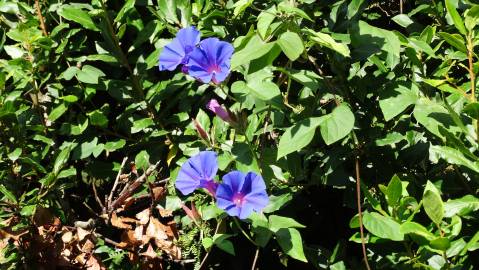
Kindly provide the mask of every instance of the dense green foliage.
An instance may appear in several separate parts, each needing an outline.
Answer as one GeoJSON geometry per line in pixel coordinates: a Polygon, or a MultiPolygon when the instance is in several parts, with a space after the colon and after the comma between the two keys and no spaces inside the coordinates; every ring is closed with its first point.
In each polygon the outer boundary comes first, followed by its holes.
{"type": "Polygon", "coordinates": [[[123,237],[130,227],[116,216],[140,218],[140,211],[147,208],[164,224],[172,224],[178,232],[171,244],[182,251],[181,257],[155,243],[156,258],[164,269],[199,268],[204,256],[204,269],[251,269],[252,264],[261,269],[366,269],[362,248],[363,241],[370,269],[472,269],[479,264],[479,105],[477,98],[479,3],[474,0],[343,0],[339,1],[289,0],[260,1],[246,0],[154,0],[30,1],[0,0],[0,200],[1,269],[61,265],[48,247],[75,252],[67,235],[79,227],[93,234],[94,249],[81,253],[98,259],[94,266],[112,269],[148,268],[147,245],[134,245],[123,237]],[[218,152],[220,174],[231,169],[256,172],[264,177],[271,202],[262,213],[241,221],[227,216],[204,191],[185,198],[173,187],[181,164],[189,157],[206,148],[218,152]],[[230,76],[222,85],[204,84],[180,72],[159,72],[157,63],[161,50],[181,28],[194,24],[205,37],[218,37],[235,45],[230,76]],[[235,123],[226,123],[205,108],[211,98],[219,99],[235,116],[235,123]],[[126,186],[142,177],[146,176],[128,196],[140,206],[128,208],[122,201],[110,204],[126,186]],[[361,196],[362,216],[356,202],[358,192],[361,196]]]}

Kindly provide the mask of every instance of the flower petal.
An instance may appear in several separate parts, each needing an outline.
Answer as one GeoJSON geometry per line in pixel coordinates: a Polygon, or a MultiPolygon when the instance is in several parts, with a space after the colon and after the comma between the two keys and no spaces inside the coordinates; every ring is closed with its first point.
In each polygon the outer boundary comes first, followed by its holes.
{"type": "Polygon", "coordinates": [[[233,204],[233,197],[234,193],[229,185],[221,184],[217,187],[216,192],[216,197],[218,201],[218,207],[225,209],[228,203],[229,204],[233,204]],[[220,200],[227,201],[229,202],[222,202],[222,206],[220,206],[220,200]]]}
{"type": "Polygon", "coordinates": [[[262,192],[266,190],[266,186],[262,177],[259,175],[253,172],[248,172],[245,177],[245,183],[242,188],[241,193],[245,194],[262,192]]]}
{"type": "Polygon", "coordinates": [[[207,38],[201,42],[198,48],[194,49],[192,53],[190,54],[188,64],[189,74],[205,83],[209,83],[212,79],[214,83],[219,83],[225,80],[230,71],[230,60],[234,50],[232,45],[216,38],[207,38]]]}
{"type": "MultiPolygon", "coordinates": [[[[204,83],[208,83],[211,81],[213,74],[204,69],[201,66],[195,65],[191,66],[188,66],[188,74],[193,77],[199,80],[204,83]]],[[[190,56],[189,63],[193,62],[192,61],[191,54],[190,56]]]]}
{"type": "Polygon", "coordinates": [[[185,162],[182,166],[178,174],[175,184],[177,188],[185,195],[186,195],[192,192],[197,188],[201,187],[202,181],[212,181],[216,174],[218,169],[216,153],[212,151],[203,151],[198,154],[192,157],[185,162]]]}
{"type": "Polygon", "coordinates": [[[247,218],[252,214],[253,210],[253,205],[246,203],[245,204],[244,203],[240,209],[239,218],[241,219],[245,219],[247,218]]]}
{"type": "Polygon", "coordinates": [[[173,71],[182,61],[185,56],[185,52],[180,42],[177,38],[175,38],[170,43],[166,45],[160,55],[159,60],[159,67],[160,71],[167,70],[173,71]]]}
{"type": "Polygon", "coordinates": [[[234,216],[238,216],[240,215],[240,211],[241,209],[233,204],[233,206],[231,206],[225,209],[225,211],[229,214],[227,215],[234,216]]]}
{"type": "Polygon", "coordinates": [[[260,211],[268,205],[269,201],[268,195],[267,194],[266,191],[264,191],[260,192],[247,194],[244,198],[245,201],[243,207],[247,205],[251,206],[254,210],[258,212],[260,211]]]}
{"type": "Polygon", "coordinates": [[[217,156],[215,152],[211,151],[202,151],[188,160],[188,162],[191,167],[196,173],[200,179],[208,180],[212,180],[216,174],[218,169],[217,160],[217,156]]]}
{"type": "Polygon", "coordinates": [[[218,191],[216,196],[217,200],[217,204],[218,208],[222,209],[226,211],[226,210],[231,208],[232,207],[236,207],[236,205],[230,201],[230,200],[219,197],[218,196],[218,191]]]}
{"type": "Polygon", "coordinates": [[[176,38],[177,38],[182,45],[186,55],[187,54],[190,53],[194,48],[200,41],[200,39],[201,33],[193,26],[185,28],[184,28],[178,31],[176,38]]]}
{"type": "Polygon", "coordinates": [[[169,44],[165,46],[159,57],[159,67],[160,71],[167,70],[174,70],[180,64],[186,64],[188,60],[190,54],[198,44],[200,40],[200,32],[194,27],[187,27],[189,28],[184,28],[178,31],[177,35],[169,44]]]}
{"type": "Polygon", "coordinates": [[[227,65],[229,71],[230,61],[230,60],[234,51],[234,50],[233,46],[229,43],[228,42],[220,41],[217,46],[218,46],[216,54],[217,63],[220,64],[225,64],[227,65]]]}
{"type": "Polygon", "coordinates": [[[208,62],[207,60],[208,65],[215,65],[220,63],[216,62],[218,53],[218,49],[219,49],[221,45],[221,41],[217,38],[206,38],[200,43],[199,47],[204,53],[204,54],[208,60],[208,62]]]}
{"type": "MultiPolygon", "coordinates": [[[[223,184],[220,185],[225,185],[229,186],[233,194],[234,194],[241,191],[245,180],[245,176],[242,172],[238,171],[232,171],[223,176],[223,184]]],[[[247,194],[242,194],[245,195],[247,194]]]]}
{"type": "Polygon", "coordinates": [[[214,83],[218,84],[222,82],[226,79],[230,72],[229,67],[224,67],[222,66],[224,65],[220,66],[220,71],[214,73],[214,77],[213,79],[214,83]]]}

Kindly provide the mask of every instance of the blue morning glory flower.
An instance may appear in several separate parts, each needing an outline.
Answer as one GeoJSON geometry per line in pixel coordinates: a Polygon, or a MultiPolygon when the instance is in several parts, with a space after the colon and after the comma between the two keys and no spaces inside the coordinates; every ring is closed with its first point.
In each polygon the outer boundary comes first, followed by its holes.
{"type": "Polygon", "coordinates": [[[188,159],[182,166],[178,174],[175,184],[176,188],[183,194],[186,195],[191,193],[198,188],[204,188],[214,196],[218,185],[214,180],[216,174],[218,169],[216,152],[211,151],[203,151],[188,159]]]}
{"type": "Polygon", "coordinates": [[[197,48],[195,48],[190,54],[188,63],[186,65],[188,69],[188,74],[201,81],[204,83],[208,83],[211,81],[216,84],[224,81],[229,74],[230,70],[230,62],[234,49],[230,43],[222,41],[216,38],[207,38],[202,41],[197,48]]]}
{"type": "Polygon", "coordinates": [[[253,172],[248,172],[246,175],[239,171],[233,171],[223,176],[223,182],[217,188],[216,192],[217,206],[222,209],[223,209],[231,216],[237,216],[241,219],[245,219],[251,215],[253,211],[257,212],[261,211],[268,203],[270,201],[266,192],[266,187],[263,178],[253,172]]]}
{"type": "MultiPolygon", "coordinates": [[[[159,67],[160,71],[167,70],[173,71],[179,64],[185,65],[188,61],[190,53],[194,50],[200,41],[200,33],[194,26],[186,28],[179,30],[175,38],[168,44],[164,48],[160,55],[159,60],[159,67]]],[[[187,73],[187,70],[183,69],[183,72],[187,73]]]]}

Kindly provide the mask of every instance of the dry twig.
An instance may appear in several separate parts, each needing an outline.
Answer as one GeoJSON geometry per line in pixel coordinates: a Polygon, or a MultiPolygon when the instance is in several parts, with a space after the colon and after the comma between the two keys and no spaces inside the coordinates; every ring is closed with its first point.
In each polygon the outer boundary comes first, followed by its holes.
{"type": "Polygon", "coordinates": [[[125,166],[126,162],[129,159],[126,157],[125,156],[121,164],[117,175],[115,179],[115,181],[112,188],[110,193],[108,197],[108,199],[106,204],[110,209],[111,202],[112,204],[113,195],[117,187],[122,171],[123,167],[125,166]]]}
{"type": "Polygon", "coordinates": [[[44,18],[41,12],[40,3],[39,5],[39,0],[35,0],[35,7],[40,24],[41,29],[44,36],[48,36],[48,33],[46,29],[44,18]]]}
{"type": "Polygon", "coordinates": [[[108,212],[110,213],[117,207],[123,203],[127,198],[131,196],[134,191],[145,182],[147,178],[158,167],[161,161],[159,161],[155,164],[150,166],[145,172],[126,188],[121,192],[117,199],[116,199],[109,205],[108,206],[108,212]]]}

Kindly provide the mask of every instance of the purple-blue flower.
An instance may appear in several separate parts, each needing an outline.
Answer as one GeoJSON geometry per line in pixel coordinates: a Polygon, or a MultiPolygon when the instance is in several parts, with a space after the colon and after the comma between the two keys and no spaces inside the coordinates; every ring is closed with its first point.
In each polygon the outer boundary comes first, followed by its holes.
{"type": "MultiPolygon", "coordinates": [[[[189,56],[196,47],[200,41],[200,32],[196,28],[192,26],[193,27],[184,28],[178,31],[177,35],[169,44],[165,46],[159,57],[159,67],[160,71],[167,70],[173,71],[180,64],[184,65],[188,63],[189,56]]],[[[188,72],[183,67],[183,72],[188,72]]]]}
{"type": "Polygon", "coordinates": [[[251,215],[253,211],[259,212],[268,204],[269,200],[268,196],[266,192],[266,187],[263,178],[253,172],[248,172],[246,175],[239,171],[233,171],[223,176],[223,182],[217,188],[216,192],[217,206],[222,209],[223,209],[231,216],[237,216],[241,219],[245,219],[251,215]]]}
{"type": "Polygon", "coordinates": [[[204,83],[208,83],[211,81],[216,84],[224,81],[229,74],[230,70],[230,62],[234,49],[230,43],[222,41],[216,38],[207,38],[202,41],[197,48],[195,48],[190,54],[188,63],[186,65],[188,69],[188,74],[201,81],[204,83]]]}
{"type": "Polygon", "coordinates": [[[191,193],[198,188],[204,188],[214,196],[218,185],[214,180],[216,174],[218,169],[216,152],[211,151],[203,151],[188,159],[182,166],[178,174],[175,184],[176,187],[182,194],[186,195],[191,193]]]}

